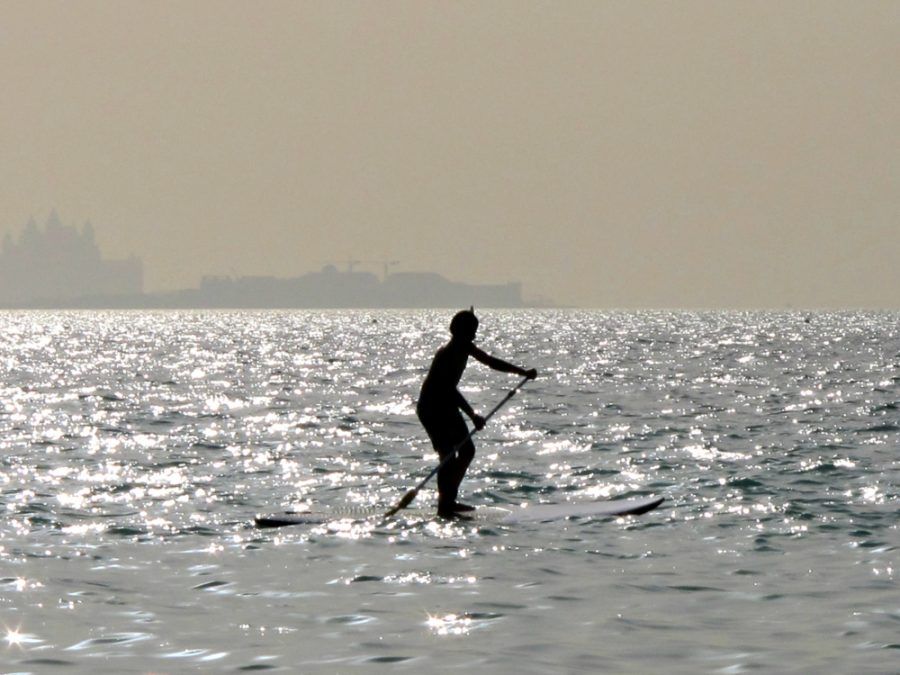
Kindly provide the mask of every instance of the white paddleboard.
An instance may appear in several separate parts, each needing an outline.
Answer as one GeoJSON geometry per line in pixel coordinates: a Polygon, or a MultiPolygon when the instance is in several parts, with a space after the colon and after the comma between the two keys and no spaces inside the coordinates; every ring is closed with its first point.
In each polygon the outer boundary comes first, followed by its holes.
{"type": "Polygon", "coordinates": [[[527,505],[522,507],[506,509],[507,513],[500,521],[509,523],[520,522],[541,522],[566,519],[581,518],[596,518],[642,514],[657,508],[665,499],[661,497],[647,497],[634,499],[594,502],[575,502],[559,504],[541,504],[527,505]]]}
{"type": "MultiPolygon", "coordinates": [[[[538,504],[522,506],[482,506],[460,515],[471,520],[504,523],[539,522],[583,518],[600,518],[642,514],[657,508],[665,499],[661,497],[646,497],[633,499],[593,502],[577,502],[558,504],[538,504]]],[[[288,512],[255,516],[255,526],[262,528],[268,528],[298,525],[314,525],[345,520],[370,521],[391,520],[384,518],[384,512],[366,508],[357,511],[313,512],[296,513],[288,512]]],[[[435,515],[433,509],[411,508],[399,512],[390,519],[404,518],[414,520],[431,518],[435,515]]]]}

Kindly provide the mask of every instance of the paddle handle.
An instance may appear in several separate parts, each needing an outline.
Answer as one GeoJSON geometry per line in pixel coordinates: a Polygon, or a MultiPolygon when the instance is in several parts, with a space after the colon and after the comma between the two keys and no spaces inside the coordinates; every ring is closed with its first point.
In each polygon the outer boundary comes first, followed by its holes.
{"type": "MultiPolygon", "coordinates": [[[[406,493],[399,503],[385,513],[385,517],[391,517],[399,511],[405,508],[414,500],[418,493],[433,476],[449,461],[456,456],[458,450],[479,430],[476,428],[470,431],[465,438],[454,447],[452,452],[447,454],[435,468],[430,471],[428,475],[413,488],[406,493]]],[[[508,392],[505,396],[484,418],[485,423],[507,402],[513,397],[516,393],[531,377],[525,376],[520,383],[508,392]]]]}
{"type": "MultiPolygon", "coordinates": [[[[460,448],[469,441],[478,430],[476,427],[469,431],[466,437],[462,440],[454,447],[452,452],[447,454],[433,470],[414,488],[415,494],[448,462],[455,457],[460,448]]],[[[501,409],[531,377],[525,376],[515,387],[508,391],[504,398],[484,417],[485,423],[501,409]]]]}
{"type": "MultiPolygon", "coordinates": [[[[511,399],[519,389],[531,378],[526,375],[516,386],[509,391],[506,395],[488,414],[484,419],[486,423],[509,399],[511,399]]],[[[469,440],[477,429],[473,429],[465,440],[469,440]]],[[[455,453],[462,444],[458,444],[454,451],[455,453]]]]}

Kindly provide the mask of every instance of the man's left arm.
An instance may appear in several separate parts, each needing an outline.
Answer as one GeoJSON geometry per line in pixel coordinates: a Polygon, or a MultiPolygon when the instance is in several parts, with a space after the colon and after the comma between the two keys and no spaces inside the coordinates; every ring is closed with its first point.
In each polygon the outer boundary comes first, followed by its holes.
{"type": "Polygon", "coordinates": [[[526,370],[501,359],[488,354],[472,344],[470,355],[481,363],[495,370],[502,372],[513,373],[533,379],[536,377],[536,369],[526,370]]]}

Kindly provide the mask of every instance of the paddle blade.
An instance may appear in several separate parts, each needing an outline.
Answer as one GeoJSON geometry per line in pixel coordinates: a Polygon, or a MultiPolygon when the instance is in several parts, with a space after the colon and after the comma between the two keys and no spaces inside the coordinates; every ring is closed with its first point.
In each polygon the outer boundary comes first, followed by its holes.
{"type": "Polygon", "coordinates": [[[418,491],[417,489],[412,489],[406,493],[397,505],[385,513],[385,517],[390,517],[394,515],[399,511],[405,508],[414,500],[417,495],[418,491]]]}

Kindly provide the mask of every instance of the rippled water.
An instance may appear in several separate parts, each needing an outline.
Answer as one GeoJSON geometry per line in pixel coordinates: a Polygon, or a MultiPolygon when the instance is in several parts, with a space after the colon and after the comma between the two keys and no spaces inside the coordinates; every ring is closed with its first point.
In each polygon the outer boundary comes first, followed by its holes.
{"type": "MultiPolygon", "coordinates": [[[[478,436],[479,454],[462,489],[473,503],[561,502],[656,494],[667,497],[662,509],[639,517],[537,524],[448,523],[419,515],[380,524],[337,520],[322,526],[257,531],[251,525],[254,513],[298,509],[389,508],[433,466],[434,458],[414,417],[414,398],[431,355],[445,337],[449,312],[273,312],[269,313],[0,313],[0,507],[0,664],[4,671],[176,672],[194,669],[341,672],[362,667],[403,670],[469,668],[502,672],[900,672],[900,595],[897,582],[900,397],[900,314],[710,313],[482,312],[481,346],[541,372],[478,436]]],[[[464,378],[466,396],[484,413],[518,380],[472,365],[464,378]]],[[[415,504],[434,505],[434,493],[423,489],[415,504]]]]}

